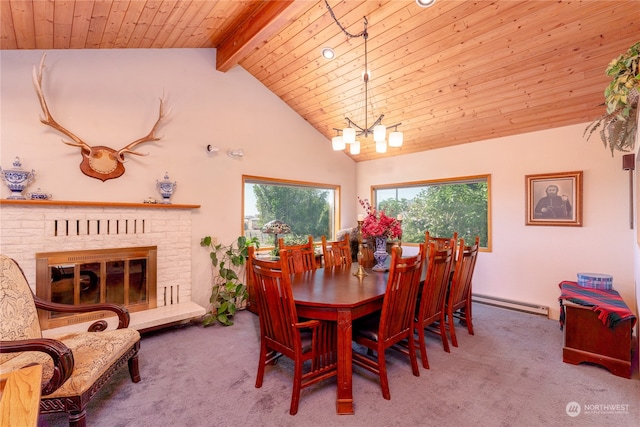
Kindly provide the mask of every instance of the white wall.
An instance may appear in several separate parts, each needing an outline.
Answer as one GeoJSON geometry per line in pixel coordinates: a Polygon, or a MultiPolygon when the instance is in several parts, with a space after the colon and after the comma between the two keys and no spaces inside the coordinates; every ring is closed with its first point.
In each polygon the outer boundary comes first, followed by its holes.
{"type": "MultiPolygon", "coordinates": [[[[141,202],[147,197],[161,198],[155,188],[156,180],[162,180],[165,170],[178,184],[173,203],[200,204],[201,208],[193,212],[192,258],[193,300],[206,307],[210,292],[210,262],[207,250],[198,245],[202,236],[211,235],[226,243],[233,241],[242,231],[241,174],[336,184],[341,186],[343,200],[355,202],[355,164],[347,155],[331,151],[331,143],[245,71],[237,66],[226,74],[215,71],[215,50],[197,49],[174,49],[170,50],[132,49],[128,50],[63,50],[47,51],[44,88],[50,110],[58,121],[89,144],[121,148],[136,139],[147,134],[157,117],[158,99],[164,93],[170,114],[157,133],[163,137],[161,141],[139,145],[138,151],[150,154],[146,157],[126,156],[125,173],[122,177],[104,182],[85,176],[79,169],[80,158],[79,149],[62,144],[63,135],[39,122],[41,111],[32,82],[32,68],[40,62],[42,51],[1,51],[0,166],[9,169],[15,156],[20,156],[24,169],[36,169],[36,179],[27,192],[40,187],[58,200],[141,202]],[[238,161],[225,155],[228,148],[243,148],[246,156],[238,161]],[[216,155],[207,152],[205,147],[209,144],[220,147],[222,151],[216,155]]],[[[350,226],[350,219],[355,218],[355,203],[347,203],[341,208],[342,222],[350,226]]],[[[11,193],[2,183],[0,197],[5,198],[11,193]]]]}
{"type": "Polygon", "coordinates": [[[369,197],[371,185],[483,174],[491,174],[492,251],[479,253],[473,285],[475,293],[499,297],[548,306],[552,317],[557,319],[559,311],[558,299],[559,293],[558,283],[564,280],[577,280],[576,273],[582,272],[613,274],[614,287],[633,311],[636,307],[634,275],[634,250],[631,241],[634,231],[629,229],[628,200],[628,172],[622,170],[621,155],[617,152],[613,158],[596,137],[588,142],[582,137],[586,124],[484,141],[376,161],[357,163],[357,195],[369,197]],[[584,170],[583,227],[525,226],[525,175],[532,174],[577,171],[584,170]]]}

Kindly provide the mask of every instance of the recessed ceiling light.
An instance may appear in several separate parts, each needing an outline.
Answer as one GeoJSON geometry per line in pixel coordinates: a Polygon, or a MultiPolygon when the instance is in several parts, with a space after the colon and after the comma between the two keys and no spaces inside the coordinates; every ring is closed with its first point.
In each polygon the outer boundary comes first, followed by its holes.
{"type": "Polygon", "coordinates": [[[333,49],[329,47],[326,47],[321,50],[321,53],[324,58],[329,60],[334,58],[335,57],[335,53],[333,49]]]}
{"type": "Polygon", "coordinates": [[[416,2],[418,5],[419,6],[425,8],[432,6],[435,2],[437,0],[416,0],[416,2]]]}

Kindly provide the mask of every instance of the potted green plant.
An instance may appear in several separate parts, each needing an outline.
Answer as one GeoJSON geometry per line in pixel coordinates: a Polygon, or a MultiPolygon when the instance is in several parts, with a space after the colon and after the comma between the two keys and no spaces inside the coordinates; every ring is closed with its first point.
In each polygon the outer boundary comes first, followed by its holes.
{"type": "Polygon", "coordinates": [[[210,235],[201,239],[201,246],[209,248],[211,261],[214,268],[210,310],[205,314],[202,321],[204,326],[208,326],[217,322],[225,326],[233,325],[233,316],[246,300],[247,296],[246,286],[240,279],[236,270],[245,264],[247,259],[249,246],[253,245],[259,248],[259,241],[256,236],[248,240],[245,236],[241,236],[229,245],[215,244],[210,235]]]}
{"type": "Polygon", "coordinates": [[[606,112],[584,129],[588,139],[598,130],[605,147],[609,147],[612,153],[616,150],[627,152],[634,149],[637,130],[637,113],[640,84],[640,42],[637,42],[624,54],[612,60],[606,68],[606,74],[613,78],[604,91],[605,98],[606,112]]]}

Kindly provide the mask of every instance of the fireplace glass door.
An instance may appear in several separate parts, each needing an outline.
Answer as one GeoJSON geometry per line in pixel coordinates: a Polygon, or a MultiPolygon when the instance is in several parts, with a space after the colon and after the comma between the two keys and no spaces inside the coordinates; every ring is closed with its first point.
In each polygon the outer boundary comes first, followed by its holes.
{"type": "MultiPolygon", "coordinates": [[[[155,307],[156,271],[156,247],[140,247],[134,248],[46,253],[36,254],[37,263],[36,292],[38,296],[51,302],[78,305],[104,302],[124,305],[132,312],[155,307]]],[[[47,319],[40,319],[44,329],[95,319],[87,319],[82,315],[73,315],[52,312],[40,314],[47,319]]]]}

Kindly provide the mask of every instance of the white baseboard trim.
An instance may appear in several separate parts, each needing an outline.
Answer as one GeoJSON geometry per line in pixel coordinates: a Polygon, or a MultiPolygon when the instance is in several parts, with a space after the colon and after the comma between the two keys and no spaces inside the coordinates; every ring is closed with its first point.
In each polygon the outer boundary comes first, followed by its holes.
{"type": "Polygon", "coordinates": [[[547,307],[528,303],[516,301],[495,297],[477,294],[472,294],[472,301],[475,302],[498,307],[534,314],[549,317],[549,308],[547,307]]]}

